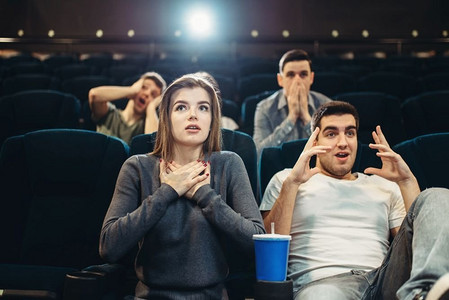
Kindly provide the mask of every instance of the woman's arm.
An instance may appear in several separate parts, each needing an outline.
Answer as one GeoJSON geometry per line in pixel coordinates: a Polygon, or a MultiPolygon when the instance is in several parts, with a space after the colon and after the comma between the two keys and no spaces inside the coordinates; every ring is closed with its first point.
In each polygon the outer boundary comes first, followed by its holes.
{"type": "MultiPolygon", "coordinates": [[[[239,156],[231,152],[216,154],[222,156],[216,160],[211,160],[211,167],[212,175],[221,185],[226,184],[226,199],[215,191],[210,185],[205,185],[198,189],[191,199],[196,202],[208,220],[222,232],[231,239],[237,242],[249,251],[253,250],[252,235],[257,234],[265,233],[263,223],[249,180],[244,164],[239,156]],[[214,166],[215,163],[219,165],[214,166]]],[[[217,187],[219,191],[224,187],[217,187]]]]}
{"type": "Polygon", "coordinates": [[[106,261],[115,262],[123,256],[137,244],[165,213],[168,204],[178,198],[176,191],[167,184],[163,184],[159,186],[159,178],[152,178],[154,175],[144,171],[137,156],[133,156],[125,162],[118,177],[113,197],[109,208],[104,220],[100,238],[100,254],[106,261]],[[149,192],[156,185],[158,186],[153,194],[149,195],[142,199],[142,186],[148,185],[149,192]]]}

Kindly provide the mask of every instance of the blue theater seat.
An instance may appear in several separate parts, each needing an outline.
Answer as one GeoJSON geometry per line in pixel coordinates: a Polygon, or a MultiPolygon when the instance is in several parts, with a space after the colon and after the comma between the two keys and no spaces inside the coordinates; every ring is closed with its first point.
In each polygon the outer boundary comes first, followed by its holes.
{"type": "Polygon", "coordinates": [[[69,128],[73,129],[78,128],[81,108],[80,102],[75,96],[57,91],[53,90],[30,90],[6,96],[0,98],[0,146],[7,137],[19,135],[36,130],[42,129],[61,128],[69,128]]]}
{"type": "Polygon", "coordinates": [[[119,170],[129,154],[129,147],[119,139],[91,131],[63,129],[48,129],[9,138],[4,144],[0,153],[0,188],[2,192],[0,203],[0,235],[2,239],[0,250],[0,287],[5,295],[15,293],[17,299],[61,299],[64,292],[64,283],[67,274],[89,266],[103,263],[98,253],[99,237],[104,216],[111,200],[119,170]]]}
{"type": "Polygon", "coordinates": [[[419,136],[401,143],[393,147],[393,150],[400,154],[407,163],[417,179],[419,183],[421,190],[432,187],[442,187],[449,188],[449,181],[447,177],[447,171],[449,167],[449,161],[447,157],[449,152],[449,132],[437,133],[419,136]]]}

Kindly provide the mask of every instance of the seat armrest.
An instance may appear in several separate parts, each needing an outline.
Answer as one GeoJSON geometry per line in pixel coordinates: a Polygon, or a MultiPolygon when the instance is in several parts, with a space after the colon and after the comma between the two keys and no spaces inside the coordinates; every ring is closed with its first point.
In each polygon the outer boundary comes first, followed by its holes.
{"type": "Polygon", "coordinates": [[[73,272],[66,274],[63,295],[63,299],[67,300],[84,299],[88,300],[89,299],[95,300],[100,299],[119,299],[121,295],[121,287],[123,284],[123,280],[125,271],[125,267],[118,264],[105,264],[101,265],[95,265],[87,267],[80,271],[73,272]]]}

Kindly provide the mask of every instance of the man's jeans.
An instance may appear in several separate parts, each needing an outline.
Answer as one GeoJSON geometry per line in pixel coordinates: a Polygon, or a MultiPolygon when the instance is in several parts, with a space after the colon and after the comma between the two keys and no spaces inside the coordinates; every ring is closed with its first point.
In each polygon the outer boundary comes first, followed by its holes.
{"type": "Polygon", "coordinates": [[[423,289],[427,289],[440,277],[449,271],[449,190],[441,188],[431,188],[422,192],[414,202],[402,224],[400,229],[391,246],[381,267],[369,272],[357,270],[311,282],[300,289],[295,296],[295,300],[341,300],[380,299],[391,300],[395,299],[410,300],[423,289]]]}

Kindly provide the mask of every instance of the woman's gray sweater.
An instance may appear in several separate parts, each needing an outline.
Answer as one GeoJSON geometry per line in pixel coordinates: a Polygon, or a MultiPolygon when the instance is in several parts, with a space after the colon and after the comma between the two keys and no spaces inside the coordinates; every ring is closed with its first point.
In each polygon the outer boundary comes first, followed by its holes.
{"type": "Polygon", "coordinates": [[[223,151],[213,153],[209,158],[211,169],[210,185],[201,186],[190,200],[179,196],[171,186],[160,183],[159,175],[160,165],[159,157],[151,155],[133,155],[123,165],[118,178],[113,198],[104,221],[100,241],[100,254],[106,261],[115,262],[120,259],[137,244],[139,248],[135,263],[136,274],[140,282],[136,290],[136,296],[143,298],[148,297],[150,289],[171,290],[201,290],[224,282],[228,272],[228,264],[225,251],[226,243],[237,245],[243,253],[252,257],[253,249],[252,235],[265,232],[262,219],[242,160],[238,155],[232,152],[223,151]]]}

